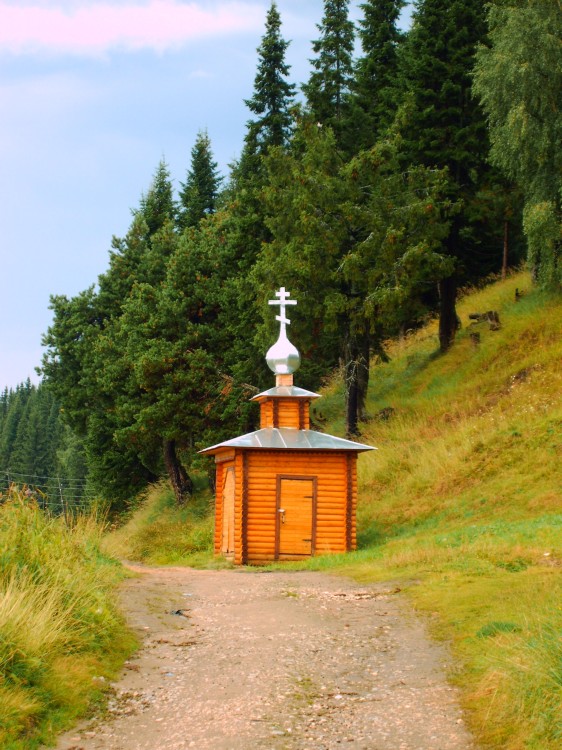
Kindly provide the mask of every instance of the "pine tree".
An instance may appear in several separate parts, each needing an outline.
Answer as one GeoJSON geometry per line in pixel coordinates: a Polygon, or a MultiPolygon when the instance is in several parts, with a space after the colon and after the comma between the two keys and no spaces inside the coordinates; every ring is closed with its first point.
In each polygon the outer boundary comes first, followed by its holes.
{"type": "Polygon", "coordinates": [[[176,245],[175,216],[176,210],[168,169],[165,163],[160,162],[149,190],[133,213],[133,222],[125,238],[113,240],[109,270],[99,277],[99,290],[89,289],[73,298],[52,297],[54,320],[43,340],[47,350],[43,360],[43,374],[63,406],[66,420],[84,442],[92,486],[115,503],[126,501],[163,473],[162,443],[136,450],[134,446],[119,444],[114,437],[122,427],[120,405],[138,397],[138,386],[124,357],[118,333],[123,309],[137,285],[145,283],[157,285],[165,278],[167,262],[176,245]]]}
{"type": "MultiPolygon", "coordinates": [[[[26,485],[36,498],[50,494],[51,479],[57,476],[57,452],[60,446],[62,431],[59,406],[50,390],[42,383],[35,387],[29,382],[18,386],[15,391],[6,390],[0,399],[1,411],[5,412],[0,424],[0,491],[7,489],[8,479],[21,486],[26,485]]],[[[58,495],[58,481],[56,485],[58,495]]]]}
{"type": "Polygon", "coordinates": [[[199,447],[227,436],[229,430],[244,427],[232,409],[233,402],[244,399],[232,379],[227,376],[226,366],[231,345],[230,310],[225,304],[224,283],[230,273],[229,262],[221,262],[221,247],[224,241],[221,217],[216,215],[211,220],[202,224],[199,231],[184,232],[169,263],[166,281],[157,287],[140,283],[127,301],[112,338],[122,354],[124,366],[135,385],[116,405],[116,417],[120,426],[115,435],[117,444],[141,454],[145,462],[164,446],[163,461],[180,505],[188,500],[191,491],[190,468],[199,447]]]}
{"type": "Polygon", "coordinates": [[[74,485],[77,492],[73,493],[78,500],[83,500],[86,494],[88,471],[83,440],[73,431],[58,419],[58,436],[56,458],[56,476],[61,478],[66,484],[74,485]]]}
{"type": "Polygon", "coordinates": [[[191,226],[197,226],[202,218],[216,211],[220,185],[222,178],[219,174],[216,161],[214,161],[209,137],[207,132],[200,132],[191,151],[191,167],[188,172],[186,182],[181,184],[180,197],[180,208],[178,214],[178,224],[180,231],[191,226]]]}
{"type": "Polygon", "coordinates": [[[338,144],[347,146],[346,130],[349,126],[349,95],[353,74],[353,66],[352,62],[355,32],[353,24],[348,17],[349,0],[324,0],[324,14],[321,23],[316,26],[320,32],[320,38],[311,44],[316,57],[310,60],[313,69],[308,82],[302,86],[307,100],[307,106],[314,120],[333,129],[338,144]]]}
{"type": "Polygon", "coordinates": [[[296,147],[289,152],[274,149],[266,162],[270,171],[269,187],[265,192],[267,223],[274,239],[263,248],[252,274],[262,301],[271,295],[280,278],[299,301],[299,315],[294,319],[294,337],[304,358],[300,378],[311,386],[340,359],[345,369],[347,432],[355,435],[366,392],[370,351],[382,356],[382,337],[395,333],[403,321],[418,321],[427,311],[421,298],[452,265],[440,253],[440,243],[448,228],[448,203],[442,196],[443,174],[419,166],[404,176],[398,168],[395,146],[387,141],[359,155],[348,164],[342,163],[331,129],[322,129],[306,119],[295,135],[296,147]]]}
{"type": "Polygon", "coordinates": [[[263,162],[266,155],[273,147],[288,148],[293,126],[292,108],[295,86],[286,80],[290,70],[284,58],[288,43],[280,36],[281,20],[276,4],[272,3],[267,15],[266,30],[258,50],[258,62],[253,94],[246,104],[258,118],[248,122],[243,151],[239,162],[234,166],[229,187],[224,196],[225,214],[220,220],[223,243],[220,248],[221,257],[228,258],[230,273],[223,283],[223,303],[228,312],[228,329],[231,335],[227,354],[227,370],[237,383],[244,381],[253,383],[261,371],[263,356],[257,357],[252,334],[256,316],[256,294],[250,279],[251,270],[263,244],[270,239],[270,233],[264,222],[263,192],[268,178],[263,162]]]}
{"type": "Polygon", "coordinates": [[[370,148],[392,123],[397,108],[399,93],[396,80],[398,69],[398,48],[404,36],[396,25],[401,11],[405,4],[405,0],[370,0],[359,5],[364,15],[359,21],[358,33],[361,43],[363,54],[356,62],[353,92],[354,116],[356,123],[356,140],[357,148],[370,148]]]}
{"type": "Polygon", "coordinates": [[[7,407],[6,413],[3,423],[2,433],[0,437],[0,468],[4,471],[12,469],[12,463],[15,451],[19,450],[17,445],[19,432],[20,438],[23,431],[23,425],[25,422],[25,416],[28,403],[32,391],[32,387],[28,379],[27,383],[18,385],[15,390],[10,390],[8,394],[7,407]]]}
{"type": "Polygon", "coordinates": [[[248,122],[244,149],[241,159],[241,172],[247,174],[259,168],[259,157],[266,155],[270,147],[284,145],[288,142],[292,128],[292,119],[290,109],[293,102],[295,86],[287,81],[290,68],[285,59],[285,53],[290,44],[281,37],[281,18],[275,2],[272,2],[266,18],[266,26],[265,33],[258,48],[258,63],[253,94],[250,99],[245,100],[245,104],[257,118],[248,122]]]}
{"type": "Polygon", "coordinates": [[[489,168],[487,164],[488,146],[485,120],[481,107],[472,93],[472,72],[477,44],[483,40],[486,32],[484,4],[481,0],[417,0],[413,25],[403,48],[401,65],[407,108],[406,117],[402,126],[404,163],[447,169],[449,174],[449,193],[451,201],[460,203],[462,209],[452,222],[449,236],[443,241],[446,255],[456,260],[454,273],[439,282],[440,347],[443,352],[452,344],[458,324],[456,312],[456,296],[459,283],[468,280],[467,268],[471,262],[471,252],[478,240],[477,233],[483,231],[482,222],[471,222],[471,207],[483,176],[489,168]]]}
{"type": "Polygon", "coordinates": [[[133,215],[141,215],[146,225],[146,236],[148,240],[162,228],[166,222],[175,223],[177,212],[177,206],[173,196],[173,190],[168,166],[165,161],[161,160],[154,175],[152,182],[147,193],[141,197],[139,209],[133,211],[133,215]]]}
{"type": "Polygon", "coordinates": [[[35,473],[34,470],[34,452],[37,429],[37,416],[34,410],[34,390],[32,389],[25,401],[24,409],[20,414],[16,432],[11,451],[9,462],[9,468],[21,484],[28,483],[35,473]]]}

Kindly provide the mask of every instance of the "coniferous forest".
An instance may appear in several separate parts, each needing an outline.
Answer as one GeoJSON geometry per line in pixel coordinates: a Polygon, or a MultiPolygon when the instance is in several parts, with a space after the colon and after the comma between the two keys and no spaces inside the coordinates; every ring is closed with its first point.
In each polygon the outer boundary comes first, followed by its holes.
{"type": "Polygon", "coordinates": [[[347,434],[359,433],[371,363],[386,359],[384,340],[420,326],[431,315],[439,318],[439,351],[451,348],[459,325],[455,306],[461,289],[527,261],[537,284],[556,291],[562,288],[560,115],[562,10],[559,0],[416,0],[411,31],[402,33],[397,26],[403,0],[365,0],[357,26],[349,20],[348,0],[326,0],[312,49],[310,80],[292,82],[280,14],[272,2],[259,48],[254,86],[246,102],[249,114],[241,155],[227,176],[220,175],[207,132],[201,130],[192,148],[190,163],[176,193],[166,162],[158,163],[150,187],[142,194],[126,236],[112,239],[107,271],[76,297],[52,296],[53,323],[44,336],[43,385],[4,393],[0,402],[1,468],[59,481],[46,492],[61,495],[61,478],[75,479],[119,508],[155,479],[168,475],[179,503],[189,501],[194,468],[205,469],[197,450],[255,427],[249,397],[272,383],[263,355],[276,336],[276,324],[266,301],[283,284],[300,303],[292,318],[291,337],[303,356],[298,385],[314,389],[338,366],[345,379],[347,434]],[[42,424],[41,445],[30,438],[34,419],[42,424]]]}
{"type": "Polygon", "coordinates": [[[77,436],[63,421],[60,406],[49,388],[42,384],[35,386],[28,381],[14,389],[5,389],[0,395],[0,492],[5,491],[12,485],[25,486],[28,494],[38,501],[40,505],[56,513],[69,508],[88,509],[93,496],[87,485],[87,468],[81,441],[77,436]]]}

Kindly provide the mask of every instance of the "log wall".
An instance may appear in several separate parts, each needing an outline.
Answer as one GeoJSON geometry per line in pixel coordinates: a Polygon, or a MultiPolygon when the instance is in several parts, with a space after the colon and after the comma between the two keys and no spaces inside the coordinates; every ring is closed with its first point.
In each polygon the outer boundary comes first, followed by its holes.
{"type": "Polygon", "coordinates": [[[247,451],[247,538],[246,561],[252,563],[264,563],[275,559],[275,547],[277,516],[277,476],[317,477],[316,514],[314,520],[315,554],[340,553],[355,548],[356,532],[355,514],[356,502],[355,455],[342,452],[297,451],[247,451]]]}
{"type": "MultiPolygon", "coordinates": [[[[214,551],[216,555],[222,554],[223,514],[223,486],[227,468],[235,466],[235,564],[262,564],[276,560],[276,538],[278,518],[278,477],[316,477],[316,511],[313,519],[314,555],[342,553],[356,548],[357,479],[356,472],[357,457],[356,453],[329,451],[237,450],[217,457],[214,551]]],[[[284,556],[278,559],[300,559],[284,556]]]]}
{"type": "Polygon", "coordinates": [[[309,429],[310,425],[309,412],[310,401],[305,399],[277,398],[268,399],[260,403],[260,428],[269,428],[288,427],[298,429],[309,429]]]}

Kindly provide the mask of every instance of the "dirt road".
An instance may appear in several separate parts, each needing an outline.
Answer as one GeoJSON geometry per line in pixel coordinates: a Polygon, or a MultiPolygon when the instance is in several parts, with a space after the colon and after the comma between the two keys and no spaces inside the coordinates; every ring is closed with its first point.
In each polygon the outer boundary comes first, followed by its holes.
{"type": "Polygon", "coordinates": [[[116,684],[108,718],[88,724],[62,737],[57,750],[284,750],[334,750],[347,747],[360,750],[468,750],[474,748],[460,714],[454,690],[444,681],[444,649],[428,640],[423,623],[412,615],[391,586],[361,587],[348,580],[311,572],[203,571],[181,568],[150,568],[132,566],[139,576],[128,581],[123,588],[123,605],[133,628],[142,634],[143,646],[116,684]]]}

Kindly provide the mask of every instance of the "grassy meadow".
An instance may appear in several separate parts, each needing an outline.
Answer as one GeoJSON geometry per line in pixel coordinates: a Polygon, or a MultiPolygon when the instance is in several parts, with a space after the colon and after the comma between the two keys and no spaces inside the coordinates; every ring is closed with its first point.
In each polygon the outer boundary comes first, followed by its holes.
{"type": "Polygon", "coordinates": [[[227,563],[213,557],[214,497],[200,476],[194,476],[195,492],[190,502],[183,509],[177,506],[173,492],[166,482],[152,486],[138,498],[138,506],[123,525],[119,526],[103,538],[102,547],[105,553],[115,558],[141,561],[148,564],[183,565],[194,567],[229,567],[227,563]]]}
{"type": "MultiPolygon", "coordinates": [[[[372,365],[367,421],[360,439],[380,448],[359,458],[358,551],[347,555],[319,557],[295,566],[349,575],[361,583],[391,579],[427,621],[431,634],[450,643],[455,667],[449,678],[459,686],[467,719],[480,747],[507,750],[559,750],[562,739],[562,301],[533,289],[528,275],[521,273],[465,295],[457,308],[463,325],[450,352],[439,356],[436,322],[388,345],[390,362],[372,365]],[[470,324],[469,313],[497,310],[502,326],[493,332],[485,322],[470,324]]],[[[111,602],[111,591],[121,572],[111,559],[128,558],[149,563],[221,567],[229,564],[212,556],[212,494],[201,486],[189,507],[177,509],[171,491],[164,484],[150,488],[126,523],[103,537],[99,524],[85,518],[67,528],[62,520],[48,520],[16,497],[0,508],[1,582],[5,593],[0,612],[0,715],[8,717],[7,729],[0,727],[0,748],[34,748],[35,737],[46,737],[91,701],[92,678],[109,673],[131,646],[111,602]],[[5,741],[18,733],[31,739],[29,744],[5,741]]],[[[335,376],[315,406],[329,433],[343,434],[343,399],[341,383],[335,376]]]]}
{"type": "Polygon", "coordinates": [[[13,491],[1,498],[0,518],[0,747],[4,750],[31,750],[51,741],[57,733],[74,722],[101,700],[108,683],[134,648],[135,643],[114,603],[114,588],[123,575],[119,564],[102,554],[99,548],[104,527],[92,517],[70,518],[50,518],[23,494],[13,491]]]}
{"type": "MultiPolygon", "coordinates": [[[[368,409],[372,419],[364,428],[361,439],[380,448],[360,459],[360,498],[358,510],[359,552],[344,557],[312,560],[311,567],[335,569],[363,581],[397,579],[416,608],[427,614],[432,633],[451,642],[457,666],[452,678],[461,688],[470,726],[483,746],[511,750],[553,750],[562,746],[562,302],[532,289],[528,277],[522,273],[466,296],[458,307],[463,326],[450,353],[437,355],[437,331],[434,323],[389,347],[391,362],[372,367],[368,409]],[[470,326],[469,313],[497,310],[502,328],[493,332],[485,322],[470,326]],[[480,343],[473,341],[472,333],[480,333],[480,343]],[[524,294],[515,302],[515,288],[524,294]]],[[[318,407],[333,425],[342,409],[339,387],[334,383],[318,407]]]]}
{"type": "MultiPolygon", "coordinates": [[[[455,343],[447,355],[438,355],[437,322],[388,345],[390,363],[372,366],[368,408],[371,419],[363,427],[361,439],[380,448],[359,460],[358,551],[349,555],[315,558],[304,564],[294,566],[348,574],[360,582],[396,580],[415,608],[426,616],[433,636],[450,641],[456,667],[450,678],[459,686],[468,722],[481,746],[506,750],[554,750],[562,747],[562,301],[535,290],[524,272],[465,295],[458,306],[462,326],[455,343]],[[471,324],[469,313],[497,310],[502,328],[493,332],[486,322],[471,324]]],[[[171,493],[155,487],[128,525],[106,542],[108,551],[157,563],[220,565],[225,562],[212,561],[208,496],[192,509],[175,510],[171,493]]],[[[344,434],[342,383],[335,377],[315,406],[329,433],[344,434]]]]}

